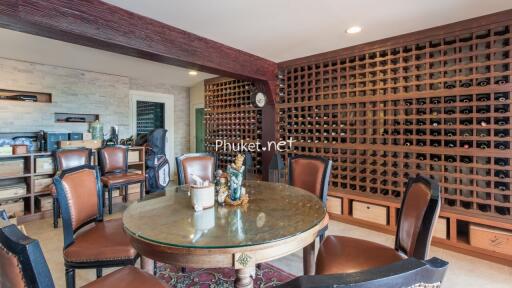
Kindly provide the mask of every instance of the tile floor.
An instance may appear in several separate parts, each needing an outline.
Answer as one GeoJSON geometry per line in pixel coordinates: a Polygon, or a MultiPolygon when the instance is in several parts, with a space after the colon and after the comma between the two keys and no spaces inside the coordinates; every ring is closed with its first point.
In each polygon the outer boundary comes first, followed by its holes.
{"type": "MultiPolygon", "coordinates": [[[[459,287],[463,288],[484,287],[500,288],[501,287],[512,287],[512,267],[500,265],[468,256],[435,247],[431,248],[431,256],[435,256],[443,259],[450,263],[447,275],[443,287],[448,287],[452,288],[459,287]]],[[[25,224],[26,231],[31,237],[39,240],[55,281],[56,287],[65,287],[63,262],[62,255],[62,245],[63,241],[62,228],[56,229],[53,228],[51,219],[43,219],[45,220],[36,221],[25,224]]],[[[334,221],[330,221],[328,234],[342,235],[366,239],[368,239],[388,245],[393,245],[394,237],[362,228],[334,221]]],[[[293,274],[298,275],[302,274],[302,260],[301,251],[286,257],[273,261],[273,264],[293,274]]],[[[77,288],[95,279],[95,270],[77,270],[76,276],[77,284],[77,288]]],[[[110,217],[116,218],[121,217],[123,212],[119,211],[110,217]]],[[[105,275],[110,270],[105,270],[105,275]]]]}

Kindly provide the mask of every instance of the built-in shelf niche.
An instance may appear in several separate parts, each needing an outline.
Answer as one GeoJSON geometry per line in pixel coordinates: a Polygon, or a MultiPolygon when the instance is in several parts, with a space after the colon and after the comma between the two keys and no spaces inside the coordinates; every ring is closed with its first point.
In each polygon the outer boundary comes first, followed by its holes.
{"type": "Polygon", "coordinates": [[[12,90],[0,89],[0,101],[10,101],[27,102],[48,103],[52,103],[52,94],[44,92],[35,92],[16,90],[12,90]]]}
{"type": "Polygon", "coordinates": [[[55,113],[55,122],[60,123],[90,123],[100,119],[98,114],[90,114],[70,113],[55,113]]]}

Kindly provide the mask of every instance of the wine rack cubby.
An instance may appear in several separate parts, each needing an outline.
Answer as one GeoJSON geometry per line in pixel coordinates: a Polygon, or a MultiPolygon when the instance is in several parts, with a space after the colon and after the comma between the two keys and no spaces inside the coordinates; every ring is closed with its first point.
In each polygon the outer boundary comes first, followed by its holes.
{"type": "Polygon", "coordinates": [[[511,154],[511,62],[512,45],[511,22],[490,25],[476,28],[439,30],[438,36],[427,39],[420,32],[380,43],[382,48],[377,48],[375,43],[335,51],[280,63],[279,87],[276,113],[277,136],[279,140],[294,139],[292,153],[324,156],[333,161],[330,183],[330,195],[379,203],[387,203],[396,208],[404,192],[407,177],[420,173],[438,180],[442,190],[442,213],[469,216],[464,220],[493,219],[484,224],[497,223],[499,227],[512,229],[511,154]]]}
{"type": "MultiPolygon", "coordinates": [[[[214,78],[205,81],[205,125],[206,129],[205,138],[205,142],[206,150],[217,155],[220,169],[225,169],[229,163],[233,163],[236,154],[245,152],[228,151],[223,148],[216,150],[216,141],[219,140],[232,145],[239,145],[243,139],[243,143],[254,143],[261,141],[262,121],[262,110],[254,107],[251,102],[251,94],[255,87],[251,81],[225,78],[214,78]]],[[[262,167],[261,152],[253,152],[253,169],[249,173],[261,175],[262,171],[262,167]]]]}

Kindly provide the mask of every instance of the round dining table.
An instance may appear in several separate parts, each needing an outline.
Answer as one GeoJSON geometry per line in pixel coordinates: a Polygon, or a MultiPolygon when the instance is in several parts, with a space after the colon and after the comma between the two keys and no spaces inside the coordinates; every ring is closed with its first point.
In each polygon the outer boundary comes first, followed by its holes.
{"type": "Polygon", "coordinates": [[[132,244],[145,260],[150,259],[159,262],[185,267],[206,268],[231,267],[236,270],[235,287],[253,287],[252,278],[256,264],[277,259],[303,249],[304,275],[310,275],[314,273],[315,238],[328,227],[328,215],[324,206],[318,197],[308,191],[284,184],[259,181],[245,181],[243,185],[250,201],[244,206],[232,206],[217,203],[211,208],[195,212],[192,205],[189,186],[174,186],[161,193],[156,193],[130,205],[124,213],[123,218],[124,227],[132,244]]]}

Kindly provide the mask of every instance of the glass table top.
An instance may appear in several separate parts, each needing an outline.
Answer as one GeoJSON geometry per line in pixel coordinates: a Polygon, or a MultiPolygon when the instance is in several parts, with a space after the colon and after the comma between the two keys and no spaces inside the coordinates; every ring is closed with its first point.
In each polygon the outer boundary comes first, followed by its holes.
{"type": "Polygon", "coordinates": [[[137,202],[128,207],[123,216],[123,220],[126,231],[133,236],[143,240],[169,246],[195,248],[228,248],[248,246],[262,244],[280,240],[305,232],[320,223],[326,215],[326,211],[318,197],[302,189],[283,184],[272,183],[259,181],[247,181],[243,183],[250,200],[246,207],[222,205],[216,203],[214,207],[197,212],[192,207],[188,186],[175,186],[158,195],[147,196],[145,200],[137,202]]]}

